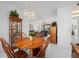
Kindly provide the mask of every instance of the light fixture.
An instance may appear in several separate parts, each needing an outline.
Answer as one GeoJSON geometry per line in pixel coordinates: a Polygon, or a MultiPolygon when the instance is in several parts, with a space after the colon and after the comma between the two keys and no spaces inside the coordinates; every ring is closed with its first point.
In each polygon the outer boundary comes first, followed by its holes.
{"type": "Polygon", "coordinates": [[[79,3],[78,1],[77,6],[78,9],[74,11],[72,11],[72,17],[76,17],[79,16],[79,3]]]}
{"type": "Polygon", "coordinates": [[[72,12],[72,14],[79,13],[79,10],[76,10],[72,12]]]}
{"type": "Polygon", "coordinates": [[[25,12],[26,17],[29,19],[35,19],[36,14],[34,10],[33,11],[31,4],[33,3],[29,2],[28,11],[25,12]]]}
{"type": "Polygon", "coordinates": [[[28,10],[25,14],[28,19],[35,19],[35,14],[36,16],[35,12],[29,10],[29,12],[28,10]]]}
{"type": "Polygon", "coordinates": [[[79,16],[79,14],[75,15],[72,15],[72,17],[76,17],[79,16]]]}
{"type": "Polygon", "coordinates": [[[72,17],[76,17],[79,16],[79,10],[76,10],[72,12],[72,17]]]}

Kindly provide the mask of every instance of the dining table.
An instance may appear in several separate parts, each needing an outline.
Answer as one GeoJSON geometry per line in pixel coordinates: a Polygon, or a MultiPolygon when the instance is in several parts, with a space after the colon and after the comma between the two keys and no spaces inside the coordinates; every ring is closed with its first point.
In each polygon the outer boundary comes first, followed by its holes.
{"type": "Polygon", "coordinates": [[[43,45],[45,41],[43,37],[35,37],[31,40],[28,38],[24,38],[26,39],[19,38],[15,41],[14,46],[20,49],[30,49],[31,53],[31,57],[33,57],[33,53],[32,49],[37,48],[41,46],[43,46],[43,45]]]}

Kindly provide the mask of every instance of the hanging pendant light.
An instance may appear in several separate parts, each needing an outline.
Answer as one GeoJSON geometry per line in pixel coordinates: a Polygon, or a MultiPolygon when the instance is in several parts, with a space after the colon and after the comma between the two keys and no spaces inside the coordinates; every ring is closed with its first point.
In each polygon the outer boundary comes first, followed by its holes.
{"type": "Polygon", "coordinates": [[[31,4],[33,3],[29,2],[28,11],[25,12],[26,17],[29,19],[35,19],[36,13],[35,15],[35,11],[32,9],[31,4]]]}
{"type": "Polygon", "coordinates": [[[30,19],[35,19],[35,13],[34,12],[29,10],[29,11],[25,13],[27,18],[30,19]]]}

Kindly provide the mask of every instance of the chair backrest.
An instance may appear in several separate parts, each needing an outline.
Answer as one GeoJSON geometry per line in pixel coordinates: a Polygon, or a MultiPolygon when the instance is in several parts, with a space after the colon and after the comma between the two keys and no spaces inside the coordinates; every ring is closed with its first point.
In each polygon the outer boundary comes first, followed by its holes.
{"type": "Polygon", "coordinates": [[[45,52],[47,48],[49,43],[49,39],[47,39],[44,43],[39,52],[37,55],[39,57],[43,57],[45,54],[45,52]]]}
{"type": "Polygon", "coordinates": [[[21,38],[27,38],[27,34],[26,34],[23,32],[18,32],[18,37],[17,35],[16,39],[21,38]]]}
{"type": "Polygon", "coordinates": [[[22,38],[27,38],[27,34],[23,32],[22,33],[22,38]]]}
{"type": "Polygon", "coordinates": [[[10,45],[2,38],[0,38],[0,40],[2,44],[3,49],[8,57],[9,58],[14,58],[14,53],[10,47],[10,45]]]}

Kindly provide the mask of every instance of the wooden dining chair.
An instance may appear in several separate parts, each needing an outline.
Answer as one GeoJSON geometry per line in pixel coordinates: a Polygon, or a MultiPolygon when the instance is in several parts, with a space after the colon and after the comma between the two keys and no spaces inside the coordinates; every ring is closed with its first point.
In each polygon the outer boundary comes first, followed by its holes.
{"type": "Polygon", "coordinates": [[[18,37],[16,37],[16,39],[21,38],[22,39],[26,39],[27,38],[27,34],[26,34],[23,32],[18,32],[18,37]]]}
{"type": "Polygon", "coordinates": [[[8,58],[27,58],[28,55],[23,51],[22,50],[20,51],[14,52],[11,48],[9,44],[2,38],[0,38],[0,41],[2,44],[3,49],[6,54],[8,58]]]}
{"type": "Polygon", "coordinates": [[[47,39],[44,43],[42,47],[36,48],[36,55],[34,52],[35,55],[33,56],[36,56],[38,58],[44,58],[46,53],[45,52],[47,48],[49,43],[49,39],[47,39]]]}
{"type": "MultiPolygon", "coordinates": [[[[18,38],[17,36],[16,39],[13,41],[16,42],[16,40],[23,39],[21,40],[26,39],[27,39],[27,34],[23,32],[18,32],[19,36],[18,34],[18,38]]],[[[14,47],[14,42],[12,48],[14,51],[18,50],[18,49],[15,45],[14,47]]]]}

